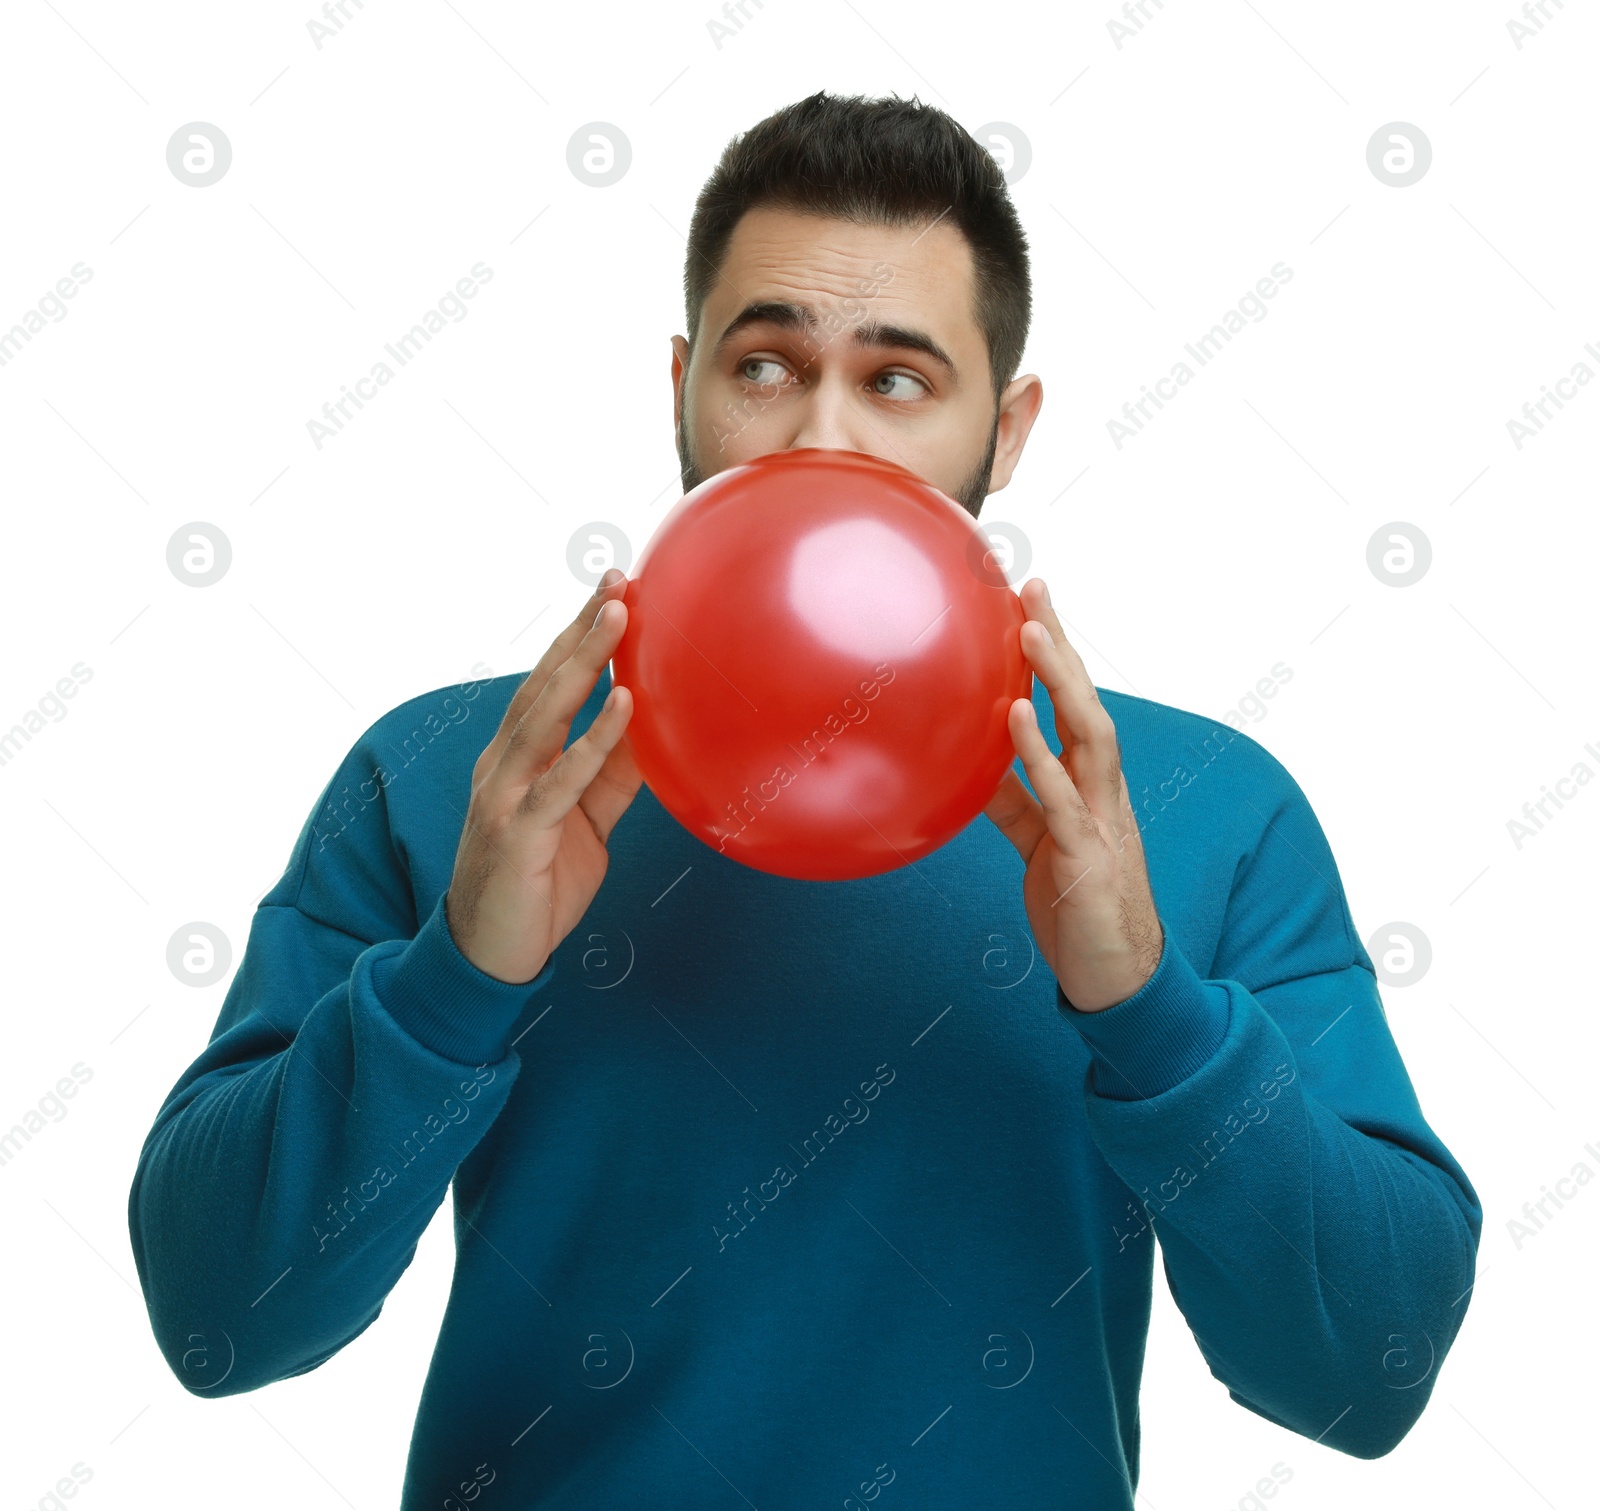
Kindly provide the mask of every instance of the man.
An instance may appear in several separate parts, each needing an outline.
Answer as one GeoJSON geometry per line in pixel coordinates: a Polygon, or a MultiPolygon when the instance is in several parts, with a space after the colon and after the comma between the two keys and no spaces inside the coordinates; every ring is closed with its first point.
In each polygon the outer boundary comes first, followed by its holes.
{"type": "MultiPolygon", "coordinates": [[[[317,1367],[373,1322],[452,1180],[458,1267],[412,1436],[403,1507],[810,1505],[1013,1506],[1132,1507],[1140,1457],[1138,1395],[1156,1253],[1209,1366],[1236,1402],[1306,1438],[1363,1458],[1392,1450],[1420,1414],[1468,1304],[1482,1211],[1466,1175],[1425,1121],[1394,1043],[1326,841],[1303,793],[1273,757],[1225,724],[1093,687],[1037,579],[1022,590],[1035,695],[1012,706],[1009,726],[1028,779],[1009,772],[981,819],[916,866],[845,884],[801,883],[745,868],[686,834],[642,786],[624,738],[633,696],[604,675],[627,621],[614,571],[530,673],[427,693],[380,718],[345,757],[301,832],[282,880],[262,900],[210,1045],[172,1091],[145,1146],[130,1197],[132,1237],[156,1338],[180,1380],[201,1396],[242,1392],[317,1367]]],[[[686,265],[687,335],[673,340],[675,420],[685,484],[776,448],[838,446],[897,459],[977,511],[1011,477],[1042,401],[1039,379],[1016,375],[1030,314],[1026,245],[997,167],[947,115],[915,103],[818,95],[780,111],[731,144],[696,205],[686,265]]]]}

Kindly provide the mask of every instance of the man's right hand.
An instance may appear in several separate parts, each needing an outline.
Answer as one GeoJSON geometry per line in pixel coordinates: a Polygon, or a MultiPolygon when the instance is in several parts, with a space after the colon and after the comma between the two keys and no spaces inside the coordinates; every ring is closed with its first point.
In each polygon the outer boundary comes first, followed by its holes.
{"type": "Polygon", "coordinates": [[[632,711],[631,690],[617,686],[583,735],[563,750],[573,717],[584,704],[625,631],[628,609],[621,601],[627,578],[614,567],[516,692],[496,734],[475,763],[469,806],[445,903],[446,920],[457,949],[478,969],[502,982],[523,983],[537,975],[562,939],[578,924],[598,890],[608,866],[607,838],[641,785],[641,776],[622,737],[632,711]]]}

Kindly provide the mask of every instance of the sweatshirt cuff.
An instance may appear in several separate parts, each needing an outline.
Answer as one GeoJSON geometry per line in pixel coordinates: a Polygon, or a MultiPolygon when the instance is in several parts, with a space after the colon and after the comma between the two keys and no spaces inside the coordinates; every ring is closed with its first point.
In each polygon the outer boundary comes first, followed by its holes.
{"type": "Polygon", "coordinates": [[[554,955],[534,978],[525,983],[507,983],[484,973],[463,956],[451,936],[445,914],[445,894],[441,893],[431,913],[403,950],[374,963],[373,988],[386,1011],[408,1034],[442,1057],[477,1067],[504,1059],[509,1032],[532,997],[549,986],[555,973],[554,955]]]}
{"type": "Polygon", "coordinates": [[[1096,1094],[1119,1101],[1151,1099],[1179,1084],[1203,1066],[1222,1046],[1231,1016],[1227,989],[1201,980],[1173,938],[1172,930],[1163,924],[1163,949],[1156,971],[1134,995],[1099,1012],[1082,1012],[1073,1007],[1057,982],[1057,1004],[1063,1015],[1076,1026],[1092,1053],[1092,1088],[1096,1094]]]}

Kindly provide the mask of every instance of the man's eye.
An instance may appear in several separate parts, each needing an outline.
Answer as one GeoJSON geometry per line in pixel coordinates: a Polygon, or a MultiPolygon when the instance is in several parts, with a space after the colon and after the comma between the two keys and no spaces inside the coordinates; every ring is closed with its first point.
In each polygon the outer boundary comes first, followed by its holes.
{"type": "Polygon", "coordinates": [[[786,370],[783,364],[771,359],[749,359],[741,366],[741,374],[748,381],[763,386],[770,386],[779,383],[786,370]]]}
{"type": "Polygon", "coordinates": [[[911,400],[921,397],[927,390],[921,380],[911,374],[891,371],[878,374],[873,380],[874,391],[885,397],[901,400],[911,400]],[[894,385],[910,385],[900,387],[894,385]]]}

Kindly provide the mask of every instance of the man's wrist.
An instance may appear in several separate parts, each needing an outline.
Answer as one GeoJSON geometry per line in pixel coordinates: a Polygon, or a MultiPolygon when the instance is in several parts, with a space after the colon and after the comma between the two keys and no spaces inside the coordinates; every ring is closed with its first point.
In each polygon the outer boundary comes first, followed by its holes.
{"type": "Polygon", "coordinates": [[[1216,1053],[1226,1035],[1231,1013],[1227,989],[1201,980],[1169,931],[1164,931],[1162,954],[1154,972],[1132,996],[1098,1012],[1076,1010],[1058,984],[1057,1001],[1063,1017],[1073,1023],[1090,1049],[1094,1059],[1093,1090],[1116,1100],[1143,1100],[1159,1095],[1188,1078],[1216,1053]]]}
{"type": "Polygon", "coordinates": [[[553,955],[532,979],[519,983],[503,981],[479,969],[461,953],[449,929],[442,894],[405,947],[375,963],[372,986],[381,1004],[394,1020],[417,1040],[445,1058],[468,1064],[495,1063],[506,1055],[510,1029],[530,999],[549,985],[554,975],[553,955]]]}
{"type": "Polygon", "coordinates": [[[1071,1010],[1085,1014],[1097,1013],[1119,1005],[1137,995],[1151,979],[1159,967],[1164,949],[1165,939],[1163,930],[1153,947],[1137,952],[1131,951],[1119,962],[1110,962],[1093,973],[1093,983],[1078,988],[1079,996],[1069,997],[1063,984],[1057,979],[1061,998],[1071,1010]]]}

